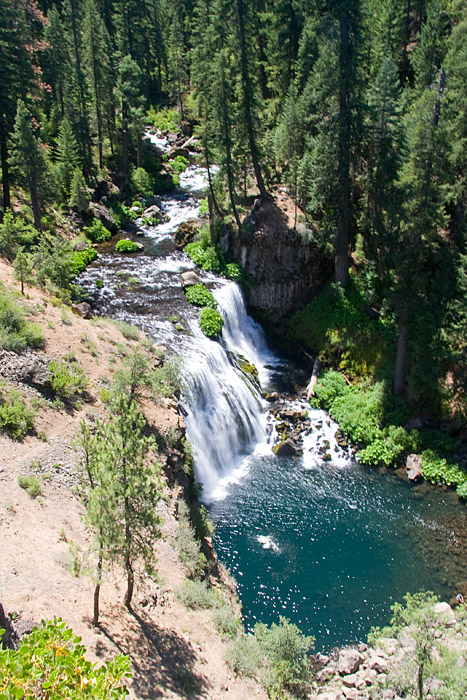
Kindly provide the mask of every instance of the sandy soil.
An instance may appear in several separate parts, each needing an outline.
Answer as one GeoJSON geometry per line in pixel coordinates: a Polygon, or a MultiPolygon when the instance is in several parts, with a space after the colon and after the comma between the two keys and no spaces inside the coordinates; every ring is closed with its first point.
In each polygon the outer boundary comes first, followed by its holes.
{"type": "MultiPolygon", "coordinates": [[[[75,451],[69,446],[81,419],[88,414],[104,414],[99,393],[120,363],[114,352],[117,343],[131,349],[138,341],[127,341],[112,323],[85,320],[54,305],[45,293],[28,288],[26,303],[33,307],[33,320],[41,324],[46,340],[45,352],[48,357],[61,358],[71,352],[82,365],[90,379],[89,400],[73,413],[41,407],[35,429],[43,436],[31,435],[19,443],[0,433],[0,594],[5,610],[14,614],[22,626],[59,615],[82,637],[91,657],[102,661],[120,652],[131,655],[133,675],[130,690],[134,698],[196,698],[240,700],[267,697],[257,682],[234,676],[224,661],[226,643],[216,631],[210,611],[190,612],[176,600],[175,590],[186,577],[175,548],[177,490],[166,489],[166,499],[158,506],[163,516],[163,535],[156,548],[158,581],[139,580],[135,593],[133,612],[127,610],[121,605],[125,587],[122,571],[107,572],[101,594],[101,625],[95,629],[91,624],[93,583],[85,573],[89,536],[83,525],[84,508],[75,490],[75,451]],[[18,484],[18,476],[38,473],[44,493],[34,500],[18,484]],[[78,577],[72,572],[82,564],[81,573],[78,577]]],[[[173,402],[161,407],[145,401],[144,411],[147,418],[162,433],[180,424],[173,402]]],[[[11,268],[0,260],[0,281],[11,285],[11,268]]],[[[35,391],[28,389],[25,394],[32,396],[35,391]]]]}

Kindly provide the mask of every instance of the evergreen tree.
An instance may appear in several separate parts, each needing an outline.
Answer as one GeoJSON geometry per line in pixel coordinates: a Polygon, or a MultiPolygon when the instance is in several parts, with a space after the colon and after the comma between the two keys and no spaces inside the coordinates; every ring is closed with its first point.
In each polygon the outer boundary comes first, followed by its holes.
{"type": "Polygon", "coordinates": [[[103,144],[105,133],[109,120],[110,113],[113,107],[112,92],[113,83],[112,68],[110,58],[111,51],[110,40],[105,24],[100,14],[95,0],[86,0],[84,7],[83,36],[83,58],[84,68],[91,97],[91,119],[94,129],[97,134],[98,158],[99,167],[101,171],[104,165],[103,152],[103,144]]]}
{"type": "Polygon", "coordinates": [[[43,62],[44,78],[51,87],[53,92],[52,95],[59,104],[61,117],[65,116],[66,104],[66,98],[68,94],[68,89],[67,85],[71,71],[73,70],[70,58],[70,49],[69,42],[67,38],[64,25],[57,7],[52,6],[47,15],[48,23],[45,27],[44,32],[44,38],[47,46],[43,62]]]}
{"type": "Polygon", "coordinates": [[[36,135],[29,112],[24,103],[21,99],[18,103],[17,113],[11,143],[11,156],[10,161],[18,175],[29,190],[35,226],[37,230],[41,230],[40,188],[44,181],[47,170],[46,163],[42,147],[39,139],[36,135]]]}
{"type": "Polygon", "coordinates": [[[0,101],[0,156],[2,172],[3,206],[4,210],[10,207],[10,169],[8,141],[14,125],[18,98],[25,98],[33,79],[33,69],[26,45],[26,38],[24,29],[24,17],[21,13],[21,7],[19,3],[12,4],[6,0],[0,0],[0,58],[1,78],[0,101]]]}
{"type": "Polygon", "coordinates": [[[69,206],[80,213],[86,212],[89,202],[89,193],[83,173],[79,168],[75,168],[71,181],[70,190],[69,206]]]}
{"type": "Polygon", "coordinates": [[[32,284],[34,279],[33,272],[33,260],[31,254],[26,253],[22,245],[18,250],[14,262],[14,277],[21,283],[21,292],[24,296],[24,284],[32,284]]]}
{"type": "Polygon", "coordinates": [[[61,123],[57,141],[56,166],[56,179],[61,191],[62,201],[67,202],[70,197],[71,187],[74,171],[79,165],[78,145],[70,124],[66,116],[61,123]]]}
{"type": "Polygon", "coordinates": [[[121,137],[122,159],[122,170],[128,178],[129,168],[129,156],[130,138],[134,140],[139,138],[142,130],[144,113],[143,112],[143,99],[141,93],[141,80],[142,76],[140,68],[130,55],[126,55],[121,61],[118,68],[118,74],[115,92],[120,108],[121,137]]]}

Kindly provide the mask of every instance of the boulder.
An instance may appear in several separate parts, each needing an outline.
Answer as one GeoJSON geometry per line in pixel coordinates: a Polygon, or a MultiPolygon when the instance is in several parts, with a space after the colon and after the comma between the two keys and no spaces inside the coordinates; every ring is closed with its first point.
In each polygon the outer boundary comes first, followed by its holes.
{"type": "Polygon", "coordinates": [[[357,689],[353,687],[344,687],[343,689],[343,693],[346,699],[347,700],[358,700],[359,695],[357,689]]]}
{"type": "Polygon", "coordinates": [[[387,659],[386,659],[381,656],[375,654],[371,655],[368,661],[368,668],[374,671],[376,676],[377,673],[387,673],[389,664],[387,659]]]}
{"type": "Polygon", "coordinates": [[[352,672],[352,674],[347,675],[342,678],[342,683],[343,681],[344,686],[351,687],[355,687],[357,683],[358,678],[356,674],[352,672]]]}
{"type": "Polygon", "coordinates": [[[326,667],[322,669],[317,673],[317,680],[321,683],[329,681],[333,676],[334,674],[333,668],[326,667]]]}
{"type": "Polygon", "coordinates": [[[98,220],[107,228],[113,233],[117,231],[117,226],[114,218],[112,214],[108,208],[102,204],[98,203],[90,202],[87,210],[87,214],[91,215],[98,220]]]}
{"type": "Polygon", "coordinates": [[[300,450],[291,440],[287,439],[279,443],[273,447],[273,452],[278,456],[296,456],[300,454],[300,450]]]}
{"type": "Polygon", "coordinates": [[[347,676],[355,673],[363,662],[363,656],[355,649],[344,649],[340,651],[338,663],[338,669],[339,673],[343,676],[347,676]]]}
{"type": "Polygon", "coordinates": [[[84,319],[88,319],[92,318],[92,314],[91,307],[87,302],[82,302],[71,306],[73,313],[74,313],[84,319]]]}
{"type": "Polygon", "coordinates": [[[454,612],[449,604],[445,602],[438,602],[434,607],[435,614],[438,616],[440,622],[444,623],[445,626],[448,627],[455,625],[456,621],[455,613],[454,612]]]}
{"type": "Polygon", "coordinates": [[[201,278],[193,271],[190,270],[185,272],[181,273],[180,277],[182,286],[184,288],[192,286],[199,284],[203,284],[201,278]]]}
{"type": "Polygon", "coordinates": [[[164,221],[166,216],[160,209],[156,204],[154,204],[145,209],[143,213],[143,217],[150,219],[155,219],[159,222],[164,221]]]}
{"type": "Polygon", "coordinates": [[[417,454],[410,454],[407,458],[406,462],[406,466],[407,476],[410,481],[415,481],[422,477],[422,469],[421,456],[417,454]]]}
{"type": "Polygon", "coordinates": [[[199,230],[196,224],[197,220],[195,219],[189,219],[189,220],[180,224],[175,233],[174,239],[177,247],[182,248],[190,242],[191,242],[199,230]]]}
{"type": "Polygon", "coordinates": [[[86,241],[81,241],[83,240],[79,241],[78,241],[74,244],[73,249],[76,251],[82,251],[87,250],[88,246],[88,242],[86,241]]]}

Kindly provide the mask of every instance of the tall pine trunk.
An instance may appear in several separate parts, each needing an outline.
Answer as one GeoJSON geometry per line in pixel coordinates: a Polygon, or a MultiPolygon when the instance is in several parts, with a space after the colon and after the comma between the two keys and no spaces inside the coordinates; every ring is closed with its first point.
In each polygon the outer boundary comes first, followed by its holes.
{"type": "Polygon", "coordinates": [[[99,604],[100,592],[102,577],[102,553],[100,549],[98,559],[96,572],[97,574],[96,581],[96,585],[94,590],[93,613],[93,619],[92,623],[95,627],[98,623],[99,619],[99,604]]]}
{"type": "Polygon", "coordinates": [[[10,178],[9,174],[8,151],[7,139],[4,120],[4,115],[0,113],[0,154],[2,173],[3,204],[3,210],[5,211],[11,206],[10,191],[10,178]]]}
{"type": "Polygon", "coordinates": [[[262,197],[270,197],[265,186],[260,167],[251,111],[252,92],[251,83],[248,66],[243,0],[237,0],[237,7],[239,31],[241,58],[241,67],[243,98],[244,115],[248,138],[250,151],[257,185],[262,197]]]}

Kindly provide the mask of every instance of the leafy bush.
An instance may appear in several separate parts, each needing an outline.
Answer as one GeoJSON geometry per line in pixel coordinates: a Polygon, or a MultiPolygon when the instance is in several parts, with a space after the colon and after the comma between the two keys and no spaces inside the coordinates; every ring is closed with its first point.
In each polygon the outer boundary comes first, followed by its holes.
{"type": "Polygon", "coordinates": [[[264,655],[254,635],[243,635],[230,644],[226,654],[226,659],[228,664],[235,673],[252,677],[257,676],[258,670],[264,663],[264,655]]]}
{"type": "Polygon", "coordinates": [[[195,533],[190,524],[188,508],[184,502],[180,500],[178,508],[178,517],[179,519],[177,531],[176,540],[179,557],[183,564],[187,567],[188,573],[191,578],[198,578],[203,574],[207,563],[206,558],[200,551],[200,545],[196,538],[195,533]]]}
{"type": "Polygon", "coordinates": [[[188,159],[178,154],[175,158],[169,161],[170,164],[178,176],[186,169],[189,164],[188,159]]]}
{"type": "Polygon", "coordinates": [[[352,376],[364,378],[375,375],[377,369],[392,366],[391,354],[393,345],[391,332],[381,319],[374,320],[362,311],[367,305],[363,293],[358,289],[354,279],[351,279],[345,291],[338,284],[330,284],[303,309],[297,312],[285,322],[286,329],[294,339],[302,343],[310,352],[319,354],[321,358],[330,364],[338,364],[340,368],[352,376]]]}
{"type": "Polygon", "coordinates": [[[86,649],[80,644],[81,638],[74,635],[61,619],[55,617],[53,621],[42,622],[40,628],[36,628],[28,635],[22,637],[17,651],[0,648],[0,694],[5,700],[25,698],[49,698],[55,700],[78,700],[91,697],[95,700],[103,700],[125,698],[129,693],[122,681],[130,677],[128,657],[119,656],[97,668],[95,663],[86,659],[86,649]]]}
{"type": "Polygon", "coordinates": [[[207,289],[205,285],[201,284],[197,284],[187,288],[185,291],[186,299],[191,303],[203,307],[208,307],[214,309],[218,306],[218,304],[212,293],[207,289]]]}
{"type": "Polygon", "coordinates": [[[199,325],[202,331],[207,337],[215,339],[221,334],[224,323],[224,319],[215,309],[209,308],[204,308],[201,312],[199,320],[199,325]]]}
{"type": "Polygon", "coordinates": [[[174,108],[164,108],[157,110],[152,106],[148,110],[147,116],[148,122],[157,129],[164,131],[176,132],[179,131],[179,123],[180,119],[178,111],[174,108]]]}
{"type": "Polygon", "coordinates": [[[115,321],[114,324],[120,331],[125,338],[129,340],[138,340],[140,336],[140,332],[137,326],[127,323],[123,321],[115,321]]]}
{"type": "Polygon", "coordinates": [[[223,272],[224,276],[228,279],[233,280],[238,282],[243,281],[245,276],[242,268],[238,264],[234,263],[227,263],[223,272]]]}
{"type": "Polygon", "coordinates": [[[75,277],[86,268],[86,266],[97,258],[97,253],[95,249],[90,245],[88,245],[88,248],[83,251],[73,251],[71,255],[70,262],[70,268],[71,276],[75,277]]]}
{"type": "Polygon", "coordinates": [[[42,487],[40,479],[36,476],[32,475],[26,476],[18,476],[18,482],[19,486],[27,492],[30,497],[34,499],[42,494],[42,487]]]}
{"type": "Polygon", "coordinates": [[[236,636],[241,627],[241,618],[230,606],[223,606],[213,613],[213,621],[218,631],[226,637],[233,638],[236,636]]]}
{"type": "Polygon", "coordinates": [[[197,266],[202,266],[205,260],[205,252],[200,242],[194,241],[185,245],[184,251],[193,261],[197,266]]]}
{"type": "Polygon", "coordinates": [[[206,583],[198,580],[187,580],[180,586],[176,592],[177,598],[187,607],[193,609],[207,609],[220,607],[220,600],[218,594],[213,590],[207,587],[206,583]]]}
{"type": "Polygon", "coordinates": [[[314,638],[303,635],[299,628],[284,617],[280,617],[279,625],[274,623],[269,627],[261,623],[255,624],[255,636],[271,666],[266,674],[265,683],[270,698],[283,698],[285,692],[293,697],[308,698],[312,673],[308,653],[314,646],[314,638]]]}
{"type": "Polygon", "coordinates": [[[55,360],[52,360],[49,365],[49,379],[52,390],[60,399],[71,400],[86,389],[88,381],[83,368],[79,363],[75,362],[68,363],[55,360]]]}
{"type": "Polygon", "coordinates": [[[0,287],[0,347],[7,350],[20,351],[26,347],[37,348],[43,348],[44,342],[42,331],[38,324],[31,323],[25,320],[24,313],[21,308],[5,290],[1,285],[0,287]]]}
{"type": "Polygon", "coordinates": [[[131,174],[130,185],[131,191],[136,195],[140,195],[144,197],[150,197],[154,191],[154,177],[143,168],[139,167],[131,174]]]}
{"type": "Polygon", "coordinates": [[[111,237],[111,233],[104,225],[100,220],[94,219],[91,225],[83,227],[83,232],[88,239],[95,243],[98,243],[108,241],[111,237]]]}
{"type": "Polygon", "coordinates": [[[422,454],[422,472],[425,479],[433,483],[441,483],[452,486],[456,486],[456,490],[459,496],[466,498],[467,494],[467,473],[459,465],[455,464],[449,463],[437,453],[432,450],[425,450],[422,454]]]}
{"type": "Polygon", "coordinates": [[[204,198],[200,200],[199,205],[199,210],[200,216],[203,216],[208,214],[209,213],[209,209],[208,200],[204,198]]]}
{"type": "Polygon", "coordinates": [[[139,248],[138,244],[128,239],[120,239],[116,244],[115,249],[119,252],[123,253],[130,252],[136,252],[139,248]]]}
{"type": "Polygon", "coordinates": [[[12,438],[19,440],[23,439],[28,432],[33,429],[34,425],[35,411],[26,404],[20,392],[16,390],[13,390],[5,396],[0,392],[0,429],[9,433],[12,438]]]}

